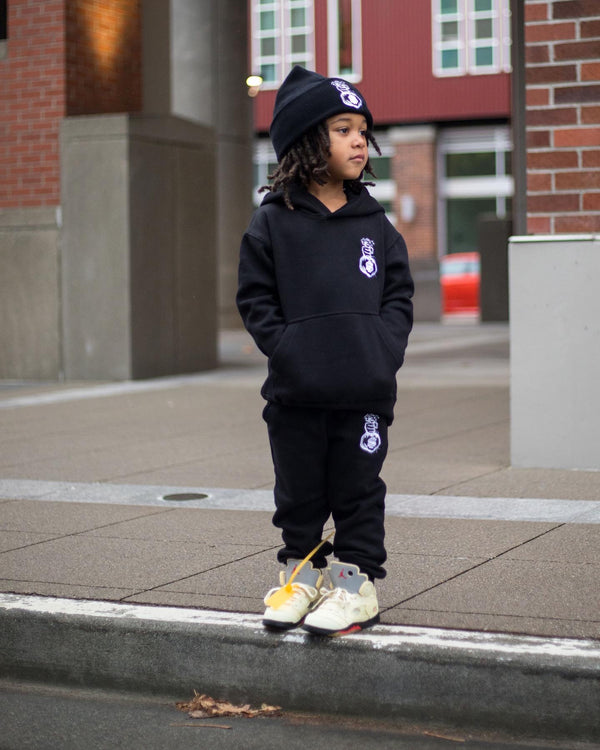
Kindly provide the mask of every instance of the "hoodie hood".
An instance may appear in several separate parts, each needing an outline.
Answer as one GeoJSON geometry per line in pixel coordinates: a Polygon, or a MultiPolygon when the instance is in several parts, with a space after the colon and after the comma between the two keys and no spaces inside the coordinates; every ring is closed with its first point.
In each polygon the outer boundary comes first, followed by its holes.
{"type": "MultiPolygon", "coordinates": [[[[384,213],[384,209],[370,194],[363,185],[357,193],[349,187],[346,191],[348,202],[334,213],[330,212],[325,205],[303,187],[297,186],[290,189],[290,199],[294,209],[318,217],[325,217],[330,216],[341,217],[345,215],[357,217],[362,216],[367,216],[379,213],[384,213]]],[[[280,204],[285,207],[284,195],[282,191],[273,191],[266,194],[262,202],[263,206],[270,204],[280,204]]]]}

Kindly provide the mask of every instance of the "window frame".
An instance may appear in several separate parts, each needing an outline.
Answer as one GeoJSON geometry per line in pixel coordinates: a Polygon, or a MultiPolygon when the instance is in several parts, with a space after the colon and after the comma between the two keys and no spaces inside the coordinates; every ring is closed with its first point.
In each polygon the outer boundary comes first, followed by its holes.
{"type": "Polygon", "coordinates": [[[463,75],[466,67],[464,39],[466,35],[465,28],[466,18],[463,11],[465,0],[456,0],[457,8],[456,13],[442,13],[440,7],[441,0],[432,0],[432,44],[433,68],[435,76],[450,76],[463,75]],[[456,40],[444,40],[442,33],[443,23],[457,23],[457,35],[456,40]],[[457,66],[449,69],[442,66],[442,57],[444,52],[456,50],[457,56],[457,66]]]}
{"type": "Polygon", "coordinates": [[[350,73],[340,70],[339,47],[339,0],[327,0],[327,21],[328,73],[329,77],[341,77],[348,81],[356,83],[362,81],[362,67],[363,63],[362,48],[362,0],[350,0],[351,5],[352,43],[352,69],[350,73]]]}
{"type": "Polygon", "coordinates": [[[314,0],[253,0],[251,18],[252,40],[251,46],[252,62],[252,70],[263,77],[262,90],[270,90],[278,88],[287,74],[296,63],[311,70],[315,69],[315,29],[314,0]],[[261,29],[261,12],[274,12],[274,29],[261,29]],[[292,26],[293,10],[305,9],[305,26],[292,26]],[[306,50],[302,52],[293,52],[293,37],[305,36],[306,42],[306,50]],[[274,38],[274,52],[270,55],[264,55],[261,48],[263,39],[274,38]],[[264,67],[267,65],[273,66],[275,74],[273,81],[264,75],[264,67]],[[302,33],[292,33],[302,29],[302,33]]]}
{"type": "Polygon", "coordinates": [[[491,10],[477,10],[476,5],[477,0],[456,0],[457,9],[455,13],[442,13],[441,6],[442,0],[431,0],[432,40],[432,70],[435,77],[449,77],[492,74],[511,71],[511,43],[510,0],[490,0],[491,10]],[[457,22],[457,39],[444,40],[442,32],[444,22],[457,22]],[[477,37],[477,21],[490,20],[492,25],[491,37],[477,37]],[[477,50],[490,48],[492,52],[492,61],[488,64],[476,64],[477,50]],[[457,65],[452,67],[443,67],[443,53],[449,50],[457,50],[457,65]]]}
{"type": "Polygon", "coordinates": [[[507,125],[495,125],[493,126],[447,128],[441,131],[438,138],[437,150],[438,242],[438,254],[440,258],[447,253],[447,230],[448,226],[447,209],[447,200],[453,198],[494,198],[496,203],[496,214],[500,217],[507,216],[507,199],[514,197],[514,178],[506,169],[506,154],[512,152],[511,128],[507,125]],[[446,177],[446,155],[452,153],[491,153],[495,153],[495,171],[494,175],[480,176],[446,177]]]}

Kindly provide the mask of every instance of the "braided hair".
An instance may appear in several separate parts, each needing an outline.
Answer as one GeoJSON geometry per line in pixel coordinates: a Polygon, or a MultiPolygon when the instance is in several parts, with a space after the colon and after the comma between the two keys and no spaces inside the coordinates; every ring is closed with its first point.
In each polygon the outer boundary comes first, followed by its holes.
{"type": "MultiPolygon", "coordinates": [[[[327,161],[330,155],[330,143],[328,129],[325,122],[321,122],[308,130],[296,141],[284,155],[273,172],[267,176],[273,185],[260,187],[259,192],[270,191],[282,191],[285,204],[290,210],[294,210],[290,197],[290,190],[293,185],[301,185],[307,189],[312,180],[320,185],[326,184],[329,176],[327,161]]],[[[370,182],[362,182],[360,178],[356,180],[346,181],[346,186],[354,192],[359,192],[363,185],[374,185],[370,182]]],[[[367,143],[371,143],[380,156],[381,151],[372,132],[368,130],[366,134],[367,143]]],[[[363,172],[376,177],[368,158],[363,172]]]]}

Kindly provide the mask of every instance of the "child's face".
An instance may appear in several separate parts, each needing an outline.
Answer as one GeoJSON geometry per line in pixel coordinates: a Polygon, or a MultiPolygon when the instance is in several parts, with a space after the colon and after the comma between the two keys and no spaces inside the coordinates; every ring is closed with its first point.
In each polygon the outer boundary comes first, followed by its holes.
{"type": "Polygon", "coordinates": [[[363,171],[368,159],[367,134],[367,122],[363,115],[352,113],[344,112],[327,119],[326,124],[328,129],[330,142],[330,155],[327,161],[332,181],[355,180],[359,178],[363,171]]]}

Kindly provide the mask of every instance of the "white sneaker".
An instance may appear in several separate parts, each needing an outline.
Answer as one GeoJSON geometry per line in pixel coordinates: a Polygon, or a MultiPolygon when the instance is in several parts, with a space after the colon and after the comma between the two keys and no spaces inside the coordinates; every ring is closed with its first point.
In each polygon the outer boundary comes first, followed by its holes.
{"type": "MultiPolygon", "coordinates": [[[[293,592],[287,600],[276,609],[268,605],[263,617],[263,623],[266,627],[280,629],[288,629],[298,626],[320,597],[319,589],[323,577],[320,570],[314,568],[309,561],[303,567],[292,583],[293,592]]],[[[301,560],[289,559],[286,568],[280,572],[280,585],[284,586],[301,560]]],[[[265,605],[271,595],[277,591],[279,587],[269,590],[265,598],[265,605]]]]}
{"type": "Polygon", "coordinates": [[[327,635],[340,635],[358,631],[377,623],[379,619],[379,609],[375,587],[366,574],[361,573],[357,565],[332,562],[329,569],[334,588],[328,591],[322,591],[323,597],[313,611],[308,614],[302,626],[305,630],[311,633],[327,635]]]}

